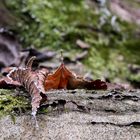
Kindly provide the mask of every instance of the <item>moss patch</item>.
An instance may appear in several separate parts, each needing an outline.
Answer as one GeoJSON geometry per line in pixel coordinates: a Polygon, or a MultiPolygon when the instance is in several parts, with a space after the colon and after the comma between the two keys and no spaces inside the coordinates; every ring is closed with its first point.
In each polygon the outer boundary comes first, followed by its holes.
{"type": "Polygon", "coordinates": [[[80,39],[84,41],[90,45],[89,54],[87,59],[82,62],[86,65],[88,70],[92,71],[93,74],[93,78],[99,78],[103,76],[107,76],[109,78],[113,81],[117,77],[123,80],[127,79],[130,74],[128,68],[128,64],[140,64],[140,43],[139,39],[136,39],[135,32],[137,25],[126,23],[128,22],[122,22],[119,18],[116,22],[121,30],[119,31],[115,30],[115,28],[111,25],[111,21],[112,15],[108,18],[103,26],[99,26],[99,20],[102,15],[95,12],[95,9],[88,6],[85,0],[77,0],[79,1],[71,0],[55,0],[51,1],[47,0],[26,0],[22,1],[18,0],[10,1],[6,1],[8,9],[18,18],[17,24],[14,29],[12,28],[17,34],[24,47],[33,45],[37,48],[41,48],[46,47],[56,50],[64,49],[64,51],[68,51],[74,55],[76,51],[77,52],[82,52],[76,45],[76,40],[80,39]]]}
{"type": "Polygon", "coordinates": [[[2,117],[4,115],[13,115],[17,113],[21,113],[24,109],[25,111],[27,107],[30,107],[28,99],[23,96],[19,96],[15,94],[15,91],[11,90],[0,89],[0,117],[2,117]]]}

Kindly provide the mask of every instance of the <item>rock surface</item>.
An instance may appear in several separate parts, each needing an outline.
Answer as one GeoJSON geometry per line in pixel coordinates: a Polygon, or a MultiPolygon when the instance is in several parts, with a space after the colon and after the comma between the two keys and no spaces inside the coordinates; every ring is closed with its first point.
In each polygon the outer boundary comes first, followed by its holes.
{"type": "Polygon", "coordinates": [[[136,90],[137,91],[124,91],[126,92],[118,91],[95,91],[77,90],[72,91],[51,91],[47,93],[49,102],[41,107],[42,108],[48,107],[48,113],[44,114],[38,113],[37,117],[39,128],[35,128],[34,120],[31,115],[25,115],[27,114],[21,115],[16,117],[15,125],[9,116],[7,116],[1,119],[0,122],[1,129],[0,130],[0,138],[6,140],[27,140],[25,139],[32,140],[126,140],[140,140],[140,91],[136,90]]]}

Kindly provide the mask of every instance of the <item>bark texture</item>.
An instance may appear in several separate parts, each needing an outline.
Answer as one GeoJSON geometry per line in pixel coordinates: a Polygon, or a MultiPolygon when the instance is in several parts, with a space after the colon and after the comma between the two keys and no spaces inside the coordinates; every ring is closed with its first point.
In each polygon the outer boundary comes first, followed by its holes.
{"type": "Polygon", "coordinates": [[[0,135],[1,139],[12,140],[18,139],[41,140],[125,140],[123,139],[132,140],[132,139],[139,140],[140,138],[140,90],[128,91],[119,91],[115,90],[109,91],[90,91],[82,90],[60,91],[55,90],[53,91],[47,92],[48,98],[49,101],[40,108],[48,108],[48,114],[41,114],[41,113],[37,115],[37,119],[39,124],[39,129],[35,128],[34,122],[31,115],[24,115],[16,117],[16,122],[14,125],[12,121],[8,116],[1,119],[0,122],[1,129],[0,130],[0,135]]]}

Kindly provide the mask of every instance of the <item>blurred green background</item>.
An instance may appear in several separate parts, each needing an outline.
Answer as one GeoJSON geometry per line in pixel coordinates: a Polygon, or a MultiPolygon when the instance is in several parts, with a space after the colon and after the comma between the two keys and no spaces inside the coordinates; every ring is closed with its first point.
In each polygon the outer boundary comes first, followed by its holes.
{"type": "Polygon", "coordinates": [[[129,82],[135,85],[140,83],[140,26],[138,22],[138,14],[140,6],[140,2],[135,0],[132,1],[128,0],[123,0],[118,3],[114,0],[109,2],[101,3],[105,1],[97,0],[31,0],[2,0],[0,4],[2,8],[6,9],[8,19],[3,19],[2,25],[11,30],[15,33],[24,48],[28,47],[33,45],[34,47],[39,49],[44,48],[48,48],[53,50],[58,51],[62,49],[66,52],[70,52],[70,57],[74,57],[78,53],[84,52],[82,48],[76,46],[76,40],[81,40],[91,47],[87,50],[88,54],[85,59],[82,60],[82,64],[83,63],[87,72],[90,71],[93,79],[99,78],[103,78],[108,80],[112,82],[129,82]],[[123,8],[121,9],[122,4],[123,8]]]}

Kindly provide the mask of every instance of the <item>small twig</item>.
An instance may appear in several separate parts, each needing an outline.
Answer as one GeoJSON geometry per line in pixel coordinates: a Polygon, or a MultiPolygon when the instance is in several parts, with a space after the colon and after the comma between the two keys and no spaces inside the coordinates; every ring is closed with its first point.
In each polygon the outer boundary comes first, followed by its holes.
{"type": "Polygon", "coordinates": [[[60,58],[61,63],[65,62],[64,61],[63,53],[63,49],[61,49],[60,52],[61,55],[60,58]]]}

